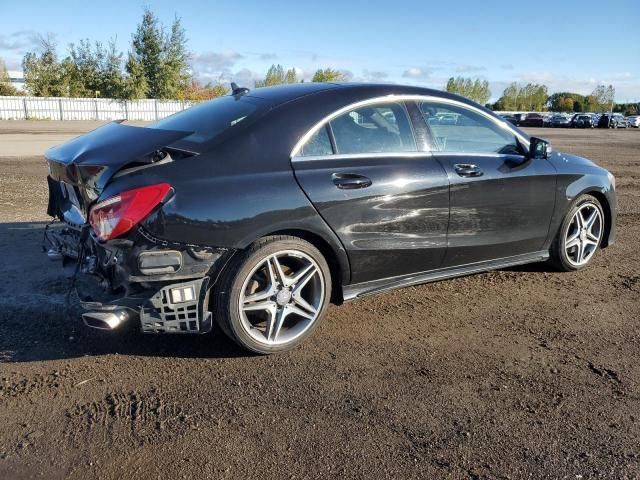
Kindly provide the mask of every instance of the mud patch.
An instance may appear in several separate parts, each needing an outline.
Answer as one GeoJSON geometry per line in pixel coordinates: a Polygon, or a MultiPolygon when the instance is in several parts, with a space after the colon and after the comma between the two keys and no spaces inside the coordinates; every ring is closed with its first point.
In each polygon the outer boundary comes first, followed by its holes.
{"type": "Polygon", "coordinates": [[[623,288],[636,292],[640,292],[640,275],[619,275],[619,285],[623,288]]]}
{"type": "Polygon", "coordinates": [[[34,392],[46,390],[52,391],[60,388],[65,376],[56,371],[56,372],[46,375],[36,375],[31,378],[23,378],[19,380],[12,380],[7,377],[0,378],[0,399],[5,398],[14,398],[26,396],[34,392]]]}
{"type": "Polygon", "coordinates": [[[67,425],[64,432],[76,448],[89,442],[93,444],[97,442],[104,446],[123,443],[138,446],[157,443],[167,439],[174,439],[197,426],[195,416],[190,414],[179,405],[165,400],[159,390],[154,388],[146,392],[131,391],[127,393],[121,392],[108,393],[105,397],[97,401],[79,405],[67,412],[67,425]]]}

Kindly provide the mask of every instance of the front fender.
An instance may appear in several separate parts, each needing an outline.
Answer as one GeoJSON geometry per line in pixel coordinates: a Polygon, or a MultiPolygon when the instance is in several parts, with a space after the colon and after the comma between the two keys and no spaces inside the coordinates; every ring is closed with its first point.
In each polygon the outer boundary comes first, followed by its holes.
{"type": "Polygon", "coordinates": [[[556,208],[550,226],[550,235],[547,241],[547,249],[558,232],[564,218],[574,200],[583,194],[590,194],[598,198],[603,207],[605,218],[605,232],[602,244],[603,248],[613,244],[615,239],[615,228],[617,212],[617,200],[614,186],[611,179],[605,170],[598,167],[587,168],[581,173],[558,173],[556,196],[556,208]]]}

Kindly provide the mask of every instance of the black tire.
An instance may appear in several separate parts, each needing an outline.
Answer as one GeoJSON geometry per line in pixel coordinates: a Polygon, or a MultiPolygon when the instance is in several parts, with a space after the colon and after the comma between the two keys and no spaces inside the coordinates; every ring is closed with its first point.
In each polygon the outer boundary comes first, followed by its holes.
{"type": "Polygon", "coordinates": [[[214,289],[213,302],[213,310],[216,321],[224,333],[237,344],[247,350],[261,354],[269,354],[287,351],[293,349],[307,338],[315,329],[325,316],[331,295],[332,284],[330,270],[326,260],[319,250],[310,243],[297,237],[282,235],[264,237],[258,240],[236,256],[225,269],[214,289]],[[242,287],[249,274],[262,262],[271,255],[284,250],[294,250],[299,251],[311,257],[317,265],[324,284],[324,295],[316,318],[302,334],[291,341],[282,344],[272,345],[256,341],[243,327],[239,303],[242,287]]]}
{"type": "MultiPolygon", "coordinates": [[[[596,206],[600,212],[602,221],[604,222],[604,214],[602,206],[597,198],[588,194],[583,194],[576,198],[569,208],[550,248],[550,257],[549,262],[556,270],[568,272],[579,270],[589,265],[593,259],[593,255],[584,265],[576,265],[569,261],[566,250],[564,247],[564,242],[573,217],[580,207],[587,203],[590,203],[596,206]]],[[[602,231],[596,250],[600,248],[605,232],[605,226],[603,222],[602,231]]]]}

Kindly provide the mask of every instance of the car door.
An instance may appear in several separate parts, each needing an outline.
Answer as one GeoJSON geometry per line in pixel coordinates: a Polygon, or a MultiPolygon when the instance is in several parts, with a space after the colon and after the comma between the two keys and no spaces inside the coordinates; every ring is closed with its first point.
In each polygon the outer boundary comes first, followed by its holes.
{"type": "Polygon", "coordinates": [[[556,171],[549,161],[541,159],[529,159],[515,133],[507,124],[480,110],[459,102],[440,100],[418,101],[418,106],[431,134],[434,153],[447,173],[451,187],[450,202],[451,212],[448,233],[448,249],[442,266],[456,266],[540,251],[549,235],[549,228],[555,204],[556,171]],[[456,115],[456,122],[441,122],[440,117],[456,115]]]}
{"type": "Polygon", "coordinates": [[[352,284],[440,268],[448,244],[446,240],[449,213],[449,181],[445,171],[429,152],[418,151],[405,104],[386,100],[343,111],[326,123],[316,127],[315,132],[292,158],[292,163],[298,182],[320,214],[341,240],[348,254],[352,273],[352,284]]]}

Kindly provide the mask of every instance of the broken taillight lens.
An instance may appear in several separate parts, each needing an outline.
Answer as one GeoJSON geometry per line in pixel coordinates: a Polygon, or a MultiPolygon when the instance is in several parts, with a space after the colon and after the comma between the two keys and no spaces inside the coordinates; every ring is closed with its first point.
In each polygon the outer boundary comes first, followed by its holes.
{"type": "Polygon", "coordinates": [[[167,182],[126,191],[98,203],[92,207],[89,216],[89,221],[95,233],[100,240],[109,240],[117,237],[129,231],[142,220],[164,199],[171,188],[167,182]]]}

